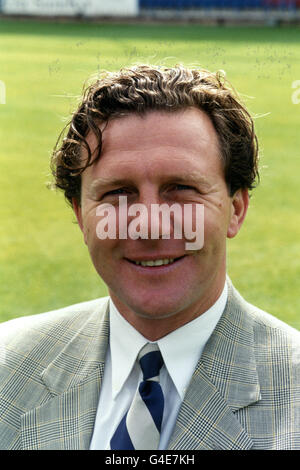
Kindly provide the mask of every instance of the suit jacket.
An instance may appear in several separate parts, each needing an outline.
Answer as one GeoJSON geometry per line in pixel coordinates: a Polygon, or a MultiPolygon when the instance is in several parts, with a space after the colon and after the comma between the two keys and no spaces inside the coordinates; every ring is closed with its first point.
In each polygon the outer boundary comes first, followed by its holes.
{"type": "MultiPolygon", "coordinates": [[[[227,306],[207,344],[194,372],[179,413],[168,449],[300,449],[300,333],[266,313],[244,301],[230,283],[227,306]]],[[[44,314],[21,318],[4,323],[0,327],[0,449],[40,449],[47,450],[88,449],[92,436],[104,368],[109,335],[108,297],[79,304],[44,314]]]]}

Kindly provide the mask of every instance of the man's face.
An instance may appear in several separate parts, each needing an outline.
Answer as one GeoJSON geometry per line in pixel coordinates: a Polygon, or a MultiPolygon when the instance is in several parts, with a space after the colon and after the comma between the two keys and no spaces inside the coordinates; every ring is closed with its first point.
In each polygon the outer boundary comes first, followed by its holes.
{"type": "MultiPolygon", "coordinates": [[[[95,268],[108,287],[112,299],[122,315],[134,326],[146,336],[159,337],[193,319],[210,307],[216,301],[224,286],[226,271],[226,238],[235,236],[242,222],[247,208],[248,196],[247,191],[238,191],[233,198],[229,197],[228,190],[225,182],[216,132],[210,120],[205,113],[192,107],[181,112],[169,113],[153,111],[142,117],[134,114],[110,121],[104,130],[101,158],[83,172],[81,206],[74,201],[74,208],[95,268]],[[186,239],[131,239],[99,239],[95,230],[99,219],[96,214],[97,205],[107,203],[114,205],[118,216],[119,196],[126,196],[128,205],[142,203],[150,210],[151,204],[204,204],[204,246],[201,250],[186,251],[186,239]],[[167,259],[175,261],[161,266],[143,266],[136,262],[167,259]],[[159,333],[147,333],[147,327],[156,329],[159,333]]],[[[96,146],[95,137],[90,134],[87,139],[92,149],[96,146]]]]}

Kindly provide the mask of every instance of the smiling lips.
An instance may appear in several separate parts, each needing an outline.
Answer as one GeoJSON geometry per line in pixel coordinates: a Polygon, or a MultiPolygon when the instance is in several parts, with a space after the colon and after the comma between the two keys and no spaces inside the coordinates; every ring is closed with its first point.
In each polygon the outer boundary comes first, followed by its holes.
{"type": "Polygon", "coordinates": [[[180,259],[184,257],[182,255],[181,257],[173,258],[167,258],[147,260],[131,260],[129,259],[127,260],[136,265],[140,265],[144,267],[155,267],[160,266],[167,265],[171,264],[180,259]]]}

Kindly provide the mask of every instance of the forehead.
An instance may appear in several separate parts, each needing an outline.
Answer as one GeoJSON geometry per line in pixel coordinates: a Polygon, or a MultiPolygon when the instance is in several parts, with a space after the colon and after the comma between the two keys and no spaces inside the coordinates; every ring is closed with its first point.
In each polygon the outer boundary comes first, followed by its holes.
{"type": "MultiPolygon", "coordinates": [[[[100,126],[102,133],[102,149],[100,159],[85,171],[91,176],[95,173],[101,172],[103,176],[111,171],[121,173],[135,172],[139,167],[148,172],[164,172],[188,171],[194,166],[196,171],[201,166],[203,171],[222,172],[219,143],[215,129],[209,117],[199,109],[193,108],[188,108],[183,110],[172,112],[151,111],[143,115],[132,114],[118,118],[113,119],[107,123],[100,126]]],[[[94,135],[90,134],[87,139],[92,151],[98,146],[94,135]]]]}

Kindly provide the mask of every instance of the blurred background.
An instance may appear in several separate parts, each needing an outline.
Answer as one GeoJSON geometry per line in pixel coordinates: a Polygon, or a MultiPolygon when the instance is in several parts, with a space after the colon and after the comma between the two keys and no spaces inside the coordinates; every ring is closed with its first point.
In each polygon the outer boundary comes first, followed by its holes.
{"type": "Polygon", "coordinates": [[[38,313],[106,295],[107,289],[95,272],[74,217],[61,194],[49,190],[46,185],[51,179],[49,164],[51,152],[58,136],[76,104],[84,83],[91,75],[103,70],[113,70],[139,63],[166,65],[182,64],[225,71],[228,79],[239,92],[254,117],[260,144],[261,166],[261,183],[253,193],[247,219],[239,235],[228,243],[228,272],[233,282],[246,299],[300,330],[300,215],[299,211],[300,111],[300,0],[109,0],[0,0],[0,224],[0,322],[20,316],[38,313]]]}

